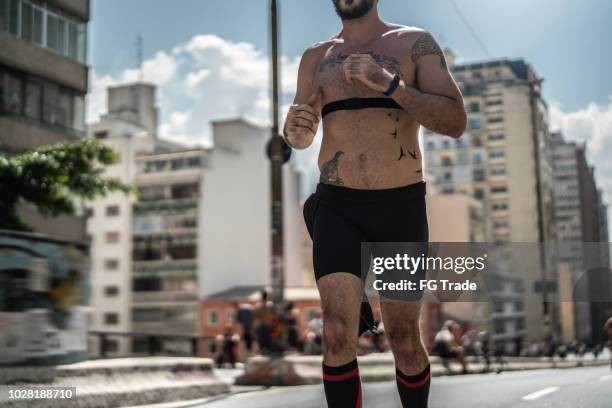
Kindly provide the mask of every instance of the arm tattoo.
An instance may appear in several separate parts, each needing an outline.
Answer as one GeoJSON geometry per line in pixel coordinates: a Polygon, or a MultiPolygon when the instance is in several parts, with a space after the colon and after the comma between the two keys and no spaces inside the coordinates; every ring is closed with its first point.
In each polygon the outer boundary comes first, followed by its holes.
{"type": "Polygon", "coordinates": [[[422,57],[428,55],[436,55],[440,57],[440,66],[442,70],[447,70],[447,65],[446,60],[443,52],[433,37],[429,33],[425,33],[419,37],[415,43],[412,49],[412,62],[415,63],[422,57]]]}
{"type": "Polygon", "coordinates": [[[342,179],[339,175],[338,170],[339,158],[345,153],[342,151],[337,151],[332,159],[322,165],[320,179],[319,181],[322,183],[343,186],[344,184],[342,179]]]}

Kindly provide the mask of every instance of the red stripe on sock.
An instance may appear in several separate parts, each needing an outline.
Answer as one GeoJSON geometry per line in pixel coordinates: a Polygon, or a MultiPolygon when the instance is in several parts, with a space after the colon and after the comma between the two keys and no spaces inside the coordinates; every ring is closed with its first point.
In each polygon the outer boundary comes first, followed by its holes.
{"type": "Polygon", "coordinates": [[[431,371],[426,377],[421,380],[417,382],[411,383],[402,378],[398,375],[396,375],[397,380],[403,385],[408,388],[418,388],[424,385],[430,380],[431,376],[431,371]]]}
{"type": "Polygon", "coordinates": [[[355,369],[349,372],[343,374],[335,375],[327,374],[323,373],[323,380],[328,381],[343,381],[348,379],[359,375],[359,370],[360,369],[356,368],[355,369]]]}

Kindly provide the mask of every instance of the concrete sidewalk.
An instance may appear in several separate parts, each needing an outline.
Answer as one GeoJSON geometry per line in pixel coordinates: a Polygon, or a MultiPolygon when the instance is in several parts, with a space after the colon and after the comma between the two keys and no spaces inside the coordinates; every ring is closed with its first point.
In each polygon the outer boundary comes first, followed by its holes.
{"type": "Polygon", "coordinates": [[[212,360],[203,358],[149,357],[140,358],[123,358],[85,361],[80,363],[47,367],[10,367],[0,368],[0,384],[22,387],[39,387],[43,386],[64,387],[76,387],[76,398],[60,400],[28,400],[16,402],[0,401],[0,406],[14,408],[39,408],[43,407],[80,408],[109,408],[202,398],[230,392],[230,384],[218,378],[214,373],[212,360]]]}

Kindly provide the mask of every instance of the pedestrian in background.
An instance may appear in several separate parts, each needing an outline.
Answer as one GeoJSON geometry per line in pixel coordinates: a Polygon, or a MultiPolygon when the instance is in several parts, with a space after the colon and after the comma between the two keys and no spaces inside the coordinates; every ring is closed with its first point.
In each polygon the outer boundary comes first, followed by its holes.
{"type": "Polygon", "coordinates": [[[272,346],[272,325],[274,316],[274,312],[272,302],[268,300],[268,295],[266,291],[261,291],[261,301],[256,304],[254,313],[256,326],[256,334],[260,353],[265,354],[270,353],[272,346]]]}
{"type": "Polygon", "coordinates": [[[234,306],[236,310],[235,315],[235,321],[241,326],[242,330],[242,338],[244,341],[247,354],[250,354],[252,350],[253,340],[253,327],[255,319],[255,308],[251,304],[247,303],[243,303],[235,302],[234,306]]]}

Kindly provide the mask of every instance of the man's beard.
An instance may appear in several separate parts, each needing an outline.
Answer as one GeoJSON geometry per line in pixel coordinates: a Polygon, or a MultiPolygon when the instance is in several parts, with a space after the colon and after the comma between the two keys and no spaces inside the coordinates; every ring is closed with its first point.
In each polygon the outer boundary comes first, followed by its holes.
{"type": "Polygon", "coordinates": [[[343,20],[349,20],[356,19],[362,17],[368,13],[372,8],[374,4],[374,0],[353,0],[353,2],[359,2],[356,6],[349,9],[345,10],[340,9],[339,4],[339,0],[333,0],[335,10],[338,16],[343,20]]]}

